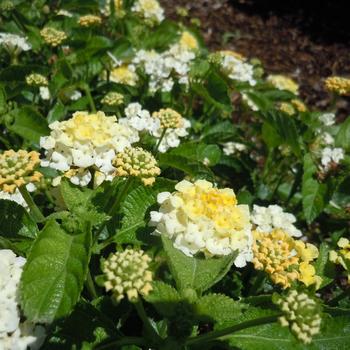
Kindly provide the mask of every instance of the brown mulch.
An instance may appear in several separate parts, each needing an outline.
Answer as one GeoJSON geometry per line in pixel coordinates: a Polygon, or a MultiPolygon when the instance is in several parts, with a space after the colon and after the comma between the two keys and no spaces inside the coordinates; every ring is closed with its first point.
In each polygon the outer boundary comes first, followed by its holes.
{"type": "MultiPolygon", "coordinates": [[[[181,19],[188,24],[191,18],[199,18],[201,22],[201,31],[208,46],[213,50],[225,48],[235,50],[251,58],[255,57],[260,59],[268,73],[284,73],[289,75],[299,83],[301,88],[301,97],[311,106],[321,109],[329,108],[330,96],[324,90],[322,81],[326,77],[332,75],[350,75],[350,33],[345,9],[340,6],[343,0],[331,1],[321,0],[317,1],[307,0],[303,2],[283,0],[281,5],[276,5],[274,1],[260,0],[239,0],[235,1],[221,0],[197,0],[193,1],[179,0],[161,0],[168,17],[177,20],[181,19]],[[189,12],[189,16],[184,21],[176,14],[176,6],[185,7],[189,12]]],[[[343,118],[350,113],[350,100],[346,98],[338,101],[337,106],[343,118]]]]}

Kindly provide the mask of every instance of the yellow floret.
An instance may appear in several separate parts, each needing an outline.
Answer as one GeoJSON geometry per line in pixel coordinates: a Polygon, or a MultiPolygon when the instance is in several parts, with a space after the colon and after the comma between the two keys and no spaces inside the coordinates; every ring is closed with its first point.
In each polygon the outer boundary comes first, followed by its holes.
{"type": "Polygon", "coordinates": [[[183,127],[184,121],[183,117],[176,111],[170,108],[165,108],[167,109],[161,109],[157,112],[155,112],[151,115],[155,118],[158,118],[163,129],[169,129],[167,128],[175,129],[183,127]]]}
{"type": "Polygon", "coordinates": [[[124,84],[132,86],[136,85],[138,81],[138,77],[135,71],[130,68],[127,64],[124,64],[120,66],[113,69],[110,73],[110,80],[117,83],[124,84]]]}
{"type": "Polygon", "coordinates": [[[188,50],[195,50],[198,48],[198,44],[197,40],[194,35],[187,31],[184,31],[181,36],[179,42],[180,46],[185,49],[188,50]]]}
{"type": "Polygon", "coordinates": [[[325,87],[328,91],[338,93],[336,94],[343,95],[348,95],[350,92],[350,79],[342,77],[336,76],[332,76],[334,77],[328,77],[325,81],[325,87]]]}
{"type": "Polygon", "coordinates": [[[267,82],[268,82],[278,89],[282,90],[286,90],[291,92],[297,95],[298,93],[299,86],[298,85],[295,81],[288,77],[283,75],[269,75],[267,78],[267,82]]]}
{"type": "Polygon", "coordinates": [[[81,16],[78,21],[78,23],[80,26],[87,27],[92,26],[99,25],[103,22],[102,21],[101,17],[94,15],[84,15],[86,16],[81,16]]]}
{"type": "Polygon", "coordinates": [[[59,45],[65,40],[66,40],[67,36],[65,33],[65,32],[57,30],[51,27],[44,27],[40,32],[40,34],[46,43],[54,47],[58,46],[59,45]]]}

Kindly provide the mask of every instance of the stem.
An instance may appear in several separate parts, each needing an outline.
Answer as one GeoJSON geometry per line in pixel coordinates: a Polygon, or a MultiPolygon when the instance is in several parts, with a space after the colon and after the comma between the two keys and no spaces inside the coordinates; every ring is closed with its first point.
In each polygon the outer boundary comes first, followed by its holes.
{"type": "Polygon", "coordinates": [[[154,340],[161,340],[160,336],[158,334],[153,327],[148,318],[146,313],[141,299],[139,298],[137,302],[134,304],[137,312],[139,316],[142,321],[147,332],[154,340]]]}
{"type": "Polygon", "coordinates": [[[226,336],[232,333],[239,331],[243,329],[265,324],[272,323],[276,322],[278,318],[281,314],[277,314],[277,315],[265,317],[247,321],[221,330],[214,331],[195,337],[191,338],[187,340],[186,345],[192,345],[200,343],[204,343],[203,344],[221,337],[226,336]]]}
{"type": "Polygon", "coordinates": [[[167,128],[164,128],[160,137],[154,149],[154,152],[157,153],[159,146],[160,146],[161,142],[163,139],[167,130],[167,128]]]}
{"type": "Polygon", "coordinates": [[[92,278],[90,270],[88,270],[86,284],[86,286],[92,299],[96,299],[98,296],[98,294],[97,294],[93,279],[92,278]]]}
{"type": "Polygon", "coordinates": [[[96,345],[95,350],[114,349],[119,349],[124,345],[131,345],[144,346],[145,344],[145,342],[143,338],[137,337],[124,337],[121,339],[112,341],[103,345],[97,346],[96,345]]]}
{"type": "Polygon", "coordinates": [[[37,207],[27,189],[26,188],[25,184],[24,186],[19,187],[19,190],[21,194],[28,206],[32,215],[36,222],[41,222],[45,220],[45,218],[38,207],[37,207]]]}
{"type": "Polygon", "coordinates": [[[96,112],[96,108],[91,94],[89,86],[86,83],[85,85],[84,83],[83,88],[89,101],[90,107],[92,112],[94,113],[96,112]]]}

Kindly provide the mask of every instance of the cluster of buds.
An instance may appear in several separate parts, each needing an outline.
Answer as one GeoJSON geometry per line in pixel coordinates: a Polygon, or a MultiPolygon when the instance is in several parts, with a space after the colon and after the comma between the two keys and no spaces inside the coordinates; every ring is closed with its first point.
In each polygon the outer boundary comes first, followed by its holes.
{"type": "Polygon", "coordinates": [[[118,301],[123,300],[125,293],[130,301],[134,302],[138,300],[139,294],[146,296],[152,289],[152,273],[149,269],[149,265],[151,258],[141,250],[136,250],[128,248],[125,251],[112,254],[102,264],[102,269],[105,279],[104,286],[107,291],[112,291],[114,298],[118,301]]]}
{"type": "Polygon", "coordinates": [[[161,109],[158,111],[153,113],[152,116],[155,118],[159,119],[161,127],[164,129],[174,129],[181,128],[183,125],[184,121],[182,116],[176,111],[170,108],[165,108],[167,109],[161,109]]]}
{"type": "Polygon", "coordinates": [[[334,250],[330,251],[329,256],[329,260],[334,263],[342,265],[344,269],[348,272],[348,281],[350,284],[350,243],[349,239],[343,237],[342,236],[337,243],[337,245],[340,249],[337,251],[334,250]]]}
{"type": "Polygon", "coordinates": [[[302,112],[302,113],[307,111],[307,108],[305,104],[300,100],[296,99],[292,99],[291,102],[291,103],[293,106],[297,111],[302,112]]]}
{"type": "Polygon", "coordinates": [[[342,77],[336,76],[332,76],[334,77],[328,77],[325,81],[325,87],[329,92],[333,92],[338,94],[341,95],[348,95],[350,92],[350,79],[342,77]]]}
{"type": "Polygon", "coordinates": [[[34,73],[31,74],[26,76],[25,80],[28,85],[31,86],[37,87],[46,86],[48,85],[48,81],[46,77],[40,74],[34,73]]]}
{"type": "Polygon", "coordinates": [[[295,114],[295,110],[292,104],[291,104],[287,102],[281,102],[279,103],[278,104],[278,109],[282,112],[290,116],[294,115],[295,114]]]}
{"type": "Polygon", "coordinates": [[[102,21],[101,17],[94,15],[84,15],[86,16],[81,16],[78,21],[78,23],[80,26],[87,27],[100,25],[102,22],[102,21]]]}
{"type": "Polygon", "coordinates": [[[275,296],[274,299],[275,304],[279,306],[283,314],[279,319],[280,324],[285,327],[290,327],[291,332],[302,342],[306,344],[311,343],[313,336],[319,333],[322,319],[321,316],[321,305],[313,298],[312,298],[307,294],[303,292],[298,293],[296,290],[290,290],[286,296],[275,296]]]}
{"type": "Polygon", "coordinates": [[[67,36],[65,32],[54,29],[56,28],[48,27],[44,27],[40,32],[40,34],[46,43],[54,47],[58,46],[59,45],[65,40],[66,40],[67,36]]]}
{"type": "Polygon", "coordinates": [[[31,183],[40,181],[42,174],[34,169],[40,164],[39,153],[34,151],[28,152],[24,150],[15,151],[13,150],[6,150],[4,153],[0,154],[0,190],[10,193],[14,193],[16,189],[20,187],[31,183]]]}
{"type": "Polygon", "coordinates": [[[139,177],[145,186],[152,185],[155,181],[156,176],[160,175],[160,170],[157,165],[157,161],[150,152],[146,151],[139,147],[134,148],[130,147],[123,150],[123,151],[117,154],[113,161],[113,164],[116,168],[116,175],[121,177],[130,176],[139,177]]]}
{"type": "Polygon", "coordinates": [[[117,92],[110,92],[106,94],[101,101],[104,104],[110,106],[118,106],[123,104],[124,102],[124,96],[121,94],[117,92]]]}

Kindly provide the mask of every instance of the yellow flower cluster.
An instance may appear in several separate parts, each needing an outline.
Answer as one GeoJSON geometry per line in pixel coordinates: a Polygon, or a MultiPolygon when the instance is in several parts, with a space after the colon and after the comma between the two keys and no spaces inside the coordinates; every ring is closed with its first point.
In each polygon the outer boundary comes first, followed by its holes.
{"type": "Polygon", "coordinates": [[[307,108],[305,104],[301,101],[297,99],[293,99],[292,101],[291,99],[291,104],[295,107],[297,111],[302,112],[306,112],[307,110],[307,108]]]}
{"type": "Polygon", "coordinates": [[[103,99],[100,101],[104,104],[110,106],[116,106],[120,105],[124,103],[124,97],[122,94],[115,92],[109,92],[109,93],[105,95],[103,99]]]}
{"type": "Polygon", "coordinates": [[[348,283],[350,283],[350,243],[349,239],[342,237],[342,239],[341,237],[337,243],[337,244],[340,249],[337,251],[334,250],[330,251],[329,256],[330,261],[334,262],[334,263],[342,265],[345,270],[347,271],[348,275],[348,283]]]}
{"type": "Polygon", "coordinates": [[[271,279],[274,283],[279,284],[284,288],[291,287],[292,282],[298,280],[308,286],[314,284],[319,287],[321,281],[321,277],[315,275],[315,268],[309,263],[318,257],[318,251],[317,247],[309,243],[305,243],[299,240],[295,240],[287,233],[280,229],[275,229],[269,233],[253,231],[254,242],[253,249],[254,256],[253,261],[254,267],[258,270],[263,270],[268,273],[271,279]]]}
{"type": "Polygon", "coordinates": [[[147,296],[152,289],[152,273],[149,269],[149,265],[151,258],[141,250],[136,250],[127,248],[125,251],[112,254],[103,263],[102,270],[104,274],[105,278],[104,286],[107,291],[112,291],[115,298],[118,301],[124,298],[125,293],[130,301],[133,302],[137,301],[139,294],[147,296]]]}
{"type": "Polygon", "coordinates": [[[94,15],[84,15],[86,16],[81,16],[78,21],[78,23],[80,26],[87,27],[99,25],[103,22],[102,21],[101,17],[94,15]]]}
{"type": "Polygon", "coordinates": [[[110,79],[111,81],[116,83],[130,85],[130,86],[134,86],[137,84],[138,80],[138,76],[135,70],[134,66],[125,64],[122,65],[113,69],[110,73],[110,79]]]}
{"type": "Polygon", "coordinates": [[[180,47],[186,50],[195,50],[198,48],[198,44],[197,40],[194,35],[187,31],[184,31],[181,36],[179,41],[180,47]]]}
{"type": "Polygon", "coordinates": [[[66,40],[67,36],[65,32],[57,30],[51,27],[44,27],[40,32],[40,34],[46,43],[54,47],[58,46],[59,45],[65,40],[66,40]]]}
{"type": "Polygon", "coordinates": [[[346,95],[350,94],[350,79],[342,77],[336,76],[332,76],[334,77],[328,77],[325,81],[325,87],[328,91],[338,93],[336,94],[342,95],[346,95]]]}
{"type": "Polygon", "coordinates": [[[113,161],[113,164],[116,168],[116,175],[123,177],[128,176],[132,176],[139,177],[144,184],[145,185],[152,185],[155,181],[156,176],[160,175],[160,170],[158,166],[156,160],[151,153],[146,151],[139,147],[135,148],[128,147],[121,152],[117,154],[113,161]]]}
{"type": "Polygon", "coordinates": [[[40,164],[39,153],[34,151],[28,152],[24,150],[15,151],[13,150],[6,150],[4,153],[0,154],[0,190],[6,192],[10,193],[14,193],[16,189],[24,185],[31,183],[40,181],[42,174],[34,169],[40,164]]]}
{"type": "Polygon", "coordinates": [[[320,332],[321,320],[322,322],[320,304],[314,299],[304,292],[299,293],[295,290],[290,290],[286,296],[278,296],[275,301],[283,313],[283,316],[279,317],[279,323],[284,327],[289,327],[293,334],[303,343],[308,344],[312,342],[312,337],[320,332]]]}
{"type": "Polygon", "coordinates": [[[237,52],[232,50],[221,50],[220,49],[219,54],[225,56],[230,56],[242,61],[245,61],[246,59],[246,57],[240,53],[237,52]]]}
{"type": "Polygon", "coordinates": [[[41,86],[46,86],[48,85],[48,81],[47,78],[40,74],[39,74],[34,73],[27,76],[26,77],[26,83],[30,86],[40,87],[41,86]]]}
{"type": "Polygon", "coordinates": [[[167,109],[161,109],[158,111],[153,113],[152,116],[155,118],[159,119],[161,127],[161,128],[166,129],[175,129],[180,128],[184,125],[184,120],[182,116],[176,111],[170,108],[165,108],[167,109]]]}
{"type": "Polygon", "coordinates": [[[278,89],[282,90],[286,90],[291,92],[297,95],[298,93],[299,86],[298,85],[295,81],[288,77],[283,75],[269,75],[267,78],[267,82],[268,82],[272,85],[278,89]]]}
{"type": "Polygon", "coordinates": [[[287,102],[282,102],[278,104],[278,109],[283,112],[290,116],[294,115],[295,114],[295,110],[292,104],[291,104],[287,102]]]}

